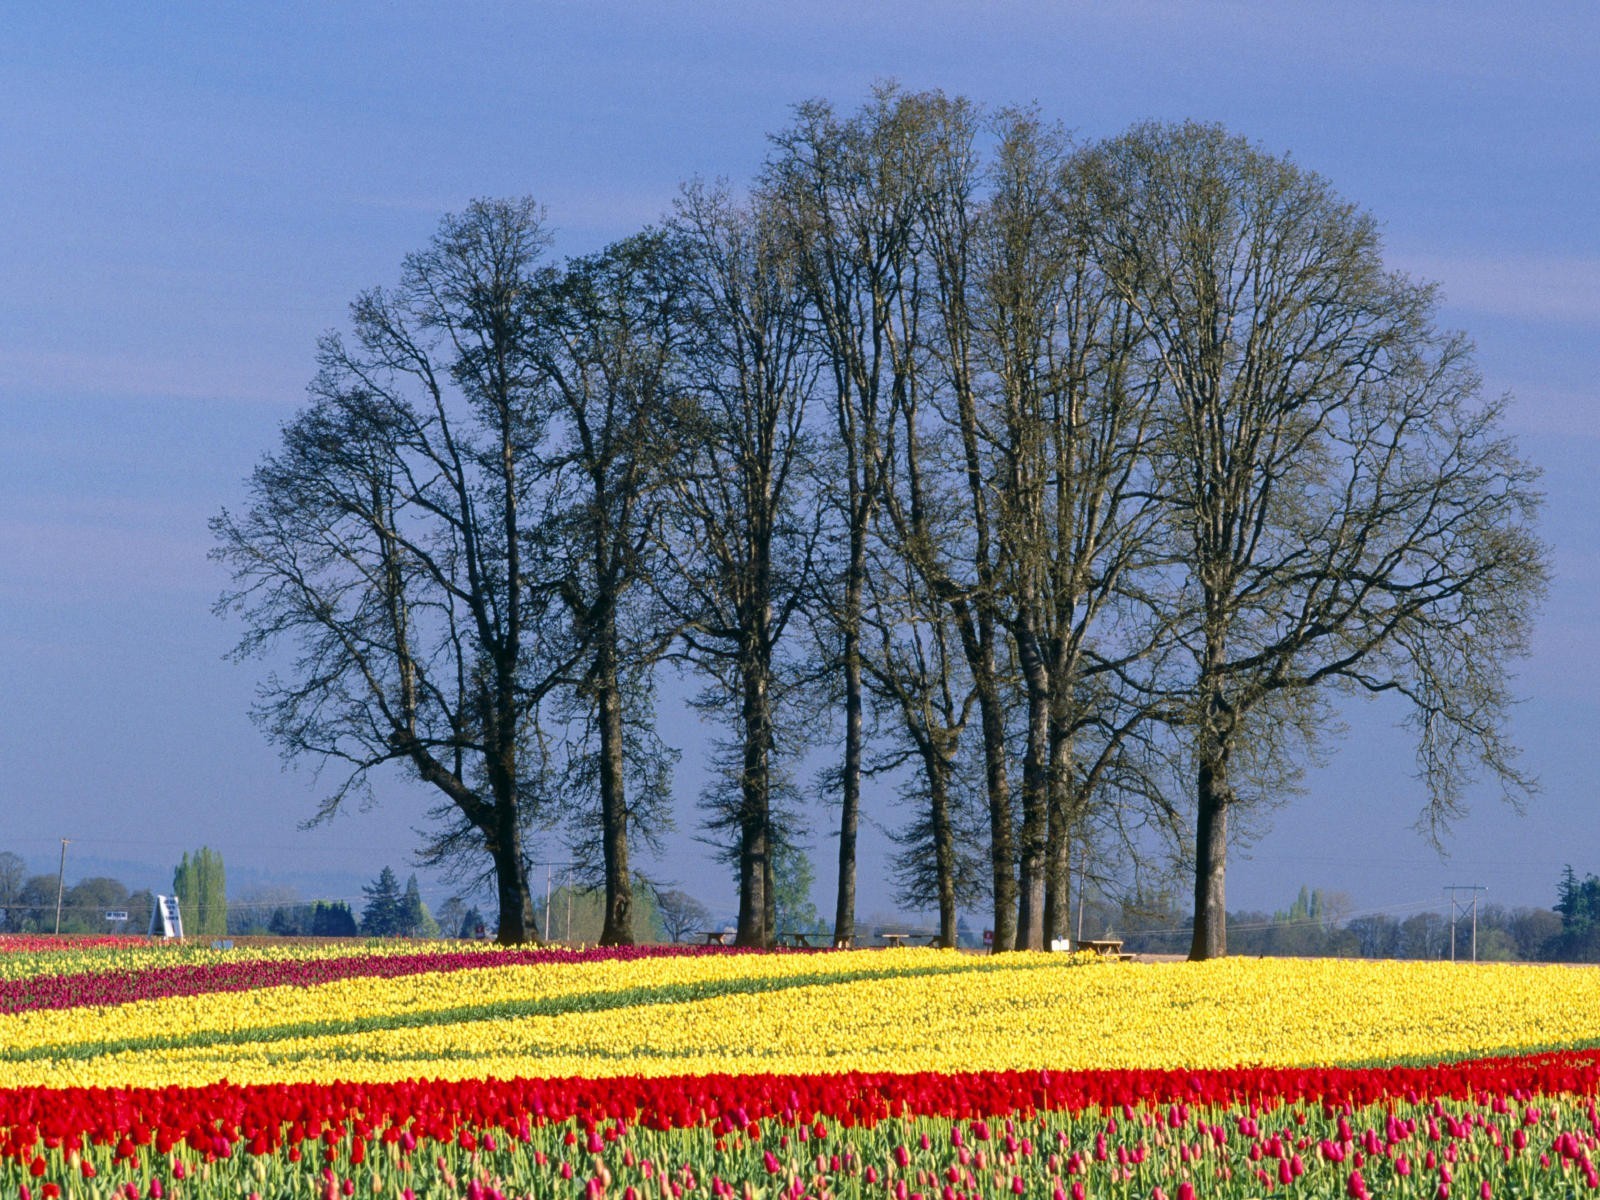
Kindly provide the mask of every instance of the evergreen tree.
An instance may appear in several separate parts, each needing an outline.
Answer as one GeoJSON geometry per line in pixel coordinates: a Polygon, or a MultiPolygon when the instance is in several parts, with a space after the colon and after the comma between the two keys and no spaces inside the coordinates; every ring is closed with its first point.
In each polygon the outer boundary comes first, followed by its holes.
{"type": "Polygon", "coordinates": [[[1580,881],[1569,863],[1565,869],[1557,888],[1558,900],[1553,910],[1561,916],[1562,926],[1560,934],[1552,940],[1553,955],[1561,961],[1600,961],[1600,877],[1590,874],[1580,881]]]}
{"type": "Polygon", "coordinates": [[[268,933],[277,936],[298,936],[305,932],[292,909],[282,906],[275,908],[268,922],[268,933]]]}
{"type": "Polygon", "coordinates": [[[439,936],[439,926],[430,913],[421,897],[417,878],[414,873],[409,876],[404,893],[399,903],[399,925],[398,932],[401,936],[431,938],[439,936]]]}
{"type": "Polygon", "coordinates": [[[227,931],[227,904],[224,866],[219,854],[203,846],[192,855],[185,853],[173,875],[173,891],[178,899],[184,932],[189,936],[224,936],[227,931]]]}
{"type": "Polygon", "coordinates": [[[485,927],[484,919],[479,910],[476,906],[472,906],[466,912],[462,920],[457,936],[464,939],[476,938],[485,927]]]}
{"type": "Polygon", "coordinates": [[[317,901],[312,908],[310,935],[318,937],[356,937],[358,932],[354,915],[346,902],[326,902],[317,901]]]}
{"type": "Polygon", "coordinates": [[[370,937],[391,937],[401,934],[403,922],[402,896],[397,879],[392,869],[386,865],[372,884],[363,886],[362,890],[367,899],[361,919],[361,932],[370,937]]]}
{"type": "Polygon", "coordinates": [[[1568,863],[1558,886],[1558,901],[1554,908],[1562,917],[1564,935],[1582,937],[1600,923],[1600,879],[1591,874],[1579,882],[1572,867],[1568,863]]]}

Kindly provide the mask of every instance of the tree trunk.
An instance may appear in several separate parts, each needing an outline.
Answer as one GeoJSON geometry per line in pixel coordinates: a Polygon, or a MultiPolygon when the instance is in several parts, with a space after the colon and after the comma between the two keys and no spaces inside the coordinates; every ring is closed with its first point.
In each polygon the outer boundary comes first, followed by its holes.
{"type": "Polygon", "coordinates": [[[1058,653],[1053,678],[1059,682],[1052,696],[1050,716],[1050,758],[1048,820],[1046,860],[1045,938],[1047,942],[1071,938],[1071,861],[1078,821],[1089,800],[1077,790],[1073,780],[1074,743],[1070,731],[1069,706],[1064,683],[1068,673],[1058,653]]]}
{"type": "Polygon", "coordinates": [[[992,897],[993,905],[992,953],[1014,948],[1017,889],[1009,780],[1007,767],[1005,719],[995,667],[993,625],[982,612],[974,624],[966,620],[965,605],[959,605],[958,612],[963,644],[978,695],[985,764],[985,779],[990,819],[992,897]]]}
{"type": "Polygon", "coordinates": [[[935,744],[926,751],[931,810],[930,814],[933,837],[940,924],[938,946],[955,949],[957,943],[957,912],[954,875],[955,849],[949,810],[949,762],[935,744]]]}
{"type": "Polygon", "coordinates": [[[1049,794],[1049,681],[1032,632],[1024,632],[1017,639],[1019,655],[1026,686],[1027,728],[1023,773],[1019,903],[1016,949],[1039,950],[1044,949],[1046,885],[1046,852],[1048,840],[1049,794]]]}
{"type": "Polygon", "coordinates": [[[743,739],[742,768],[740,783],[740,904],[736,945],[769,948],[773,943],[774,895],[771,856],[770,795],[770,761],[771,725],[767,676],[760,663],[747,660],[741,678],[741,715],[743,739]]]}
{"type": "Polygon", "coordinates": [[[769,876],[770,842],[769,832],[764,815],[758,817],[747,812],[741,815],[739,876],[740,880],[740,901],[735,945],[760,948],[766,946],[767,881],[769,876]]]}
{"type": "Polygon", "coordinates": [[[1198,774],[1197,803],[1197,828],[1193,932],[1190,960],[1197,961],[1226,956],[1226,938],[1225,872],[1227,841],[1227,811],[1230,795],[1226,773],[1226,751],[1220,747],[1210,752],[1203,752],[1198,774]]]}
{"type": "Polygon", "coordinates": [[[613,649],[609,646],[602,649],[597,670],[601,676],[598,691],[600,750],[599,776],[605,880],[605,909],[601,945],[631,945],[635,942],[632,921],[632,893],[628,856],[622,708],[613,649]]]}
{"type": "Polygon", "coordinates": [[[840,823],[838,886],[833,938],[835,946],[852,944],[855,937],[856,869],[863,735],[863,706],[860,637],[860,618],[865,571],[865,529],[851,531],[851,559],[846,580],[843,648],[845,684],[845,736],[840,823]]]}
{"type": "Polygon", "coordinates": [[[1046,945],[1056,940],[1071,938],[1071,855],[1073,844],[1070,815],[1071,805],[1068,788],[1057,778],[1052,783],[1049,807],[1049,828],[1046,858],[1046,890],[1044,924],[1044,934],[1046,945]]]}
{"type": "Polygon", "coordinates": [[[496,811],[497,825],[489,839],[489,850],[494,863],[499,912],[497,942],[503,945],[518,945],[537,938],[538,934],[522,851],[520,831],[517,824],[516,805],[512,802],[499,804],[496,811]]]}

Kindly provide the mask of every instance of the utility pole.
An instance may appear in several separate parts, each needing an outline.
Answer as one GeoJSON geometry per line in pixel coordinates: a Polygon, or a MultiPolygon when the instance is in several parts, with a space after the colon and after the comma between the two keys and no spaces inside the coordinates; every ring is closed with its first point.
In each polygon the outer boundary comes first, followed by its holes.
{"type": "Polygon", "coordinates": [[[1084,903],[1084,896],[1086,889],[1088,855],[1086,843],[1082,849],[1080,860],[1080,870],[1078,894],[1077,934],[1074,949],[1080,949],[1083,937],[1084,903]]]}
{"type": "Polygon", "coordinates": [[[1451,910],[1451,961],[1455,962],[1455,929],[1458,913],[1466,911],[1469,901],[1457,897],[1460,892],[1471,892],[1470,908],[1472,916],[1471,939],[1472,962],[1476,963],[1476,935],[1478,900],[1478,893],[1486,891],[1486,887],[1482,885],[1451,885],[1444,889],[1449,898],[1451,910]]]}
{"type": "Polygon", "coordinates": [[[56,907],[54,933],[58,936],[60,932],[60,925],[62,906],[64,878],[64,864],[66,849],[71,839],[61,838],[60,863],[58,869],[58,891],[56,907]]]}

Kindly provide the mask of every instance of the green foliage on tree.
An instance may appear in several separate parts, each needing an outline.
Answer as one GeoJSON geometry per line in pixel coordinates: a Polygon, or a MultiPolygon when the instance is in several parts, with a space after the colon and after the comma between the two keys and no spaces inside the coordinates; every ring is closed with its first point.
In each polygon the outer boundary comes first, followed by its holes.
{"type": "MultiPolygon", "coordinates": [[[[605,925],[606,893],[604,888],[562,885],[550,893],[547,921],[542,897],[536,902],[540,924],[551,940],[574,944],[592,945],[601,943],[605,925]]],[[[670,940],[659,909],[659,904],[654,890],[643,876],[636,873],[632,880],[632,916],[636,941],[641,944],[658,943],[670,940]]]]}
{"type": "Polygon", "coordinates": [[[129,905],[128,888],[118,880],[103,876],[91,876],[64,890],[62,898],[62,914],[60,928],[62,933],[83,934],[104,933],[115,928],[134,930],[141,933],[148,928],[148,906],[144,909],[143,924],[134,923],[129,905]],[[129,922],[113,926],[105,916],[110,911],[130,911],[129,922]]]}
{"type": "Polygon", "coordinates": [[[1554,908],[1562,917],[1564,935],[1585,935],[1600,925],[1600,877],[1591,874],[1579,882],[1572,867],[1568,864],[1557,887],[1558,901],[1554,908]]]}
{"type": "Polygon", "coordinates": [[[22,923],[21,898],[22,889],[27,876],[27,864],[21,856],[9,851],[0,852],[0,931],[19,931],[22,923]]]}
{"type": "Polygon", "coordinates": [[[434,938],[439,936],[440,928],[438,923],[429,912],[421,897],[417,877],[413,872],[408,878],[405,890],[400,900],[398,934],[405,937],[434,938]]]}
{"type": "Polygon", "coordinates": [[[402,895],[395,873],[387,864],[372,884],[363,886],[362,890],[367,899],[361,919],[361,932],[368,937],[390,937],[400,935],[402,919],[402,895]]]}
{"type": "Polygon", "coordinates": [[[1272,917],[1276,924],[1297,925],[1321,921],[1323,913],[1323,894],[1321,889],[1312,890],[1302,885],[1299,894],[1287,912],[1277,910],[1272,917]]]}
{"type": "Polygon", "coordinates": [[[486,932],[486,926],[484,917],[476,906],[469,907],[463,916],[456,936],[463,939],[470,939],[480,937],[482,932],[486,932]]]}
{"type": "Polygon", "coordinates": [[[1565,961],[1600,961],[1600,877],[1590,874],[1580,881],[1569,863],[1565,868],[1557,887],[1558,900],[1553,910],[1560,916],[1562,924],[1560,933],[1550,941],[1551,956],[1565,961]]]}
{"type": "Polygon", "coordinates": [[[318,937],[355,937],[358,933],[355,916],[345,902],[318,902],[313,905],[310,924],[310,935],[318,937]]]}
{"type": "Polygon", "coordinates": [[[178,899],[185,936],[224,936],[227,931],[227,909],[224,865],[220,855],[205,846],[191,854],[186,852],[174,872],[173,890],[178,899]]]}
{"type": "Polygon", "coordinates": [[[811,894],[815,878],[813,866],[806,850],[784,839],[776,844],[773,868],[775,912],[775,928],[778,934],[799,933],[826,933],[828,928],[821,919],[811,894]]]}

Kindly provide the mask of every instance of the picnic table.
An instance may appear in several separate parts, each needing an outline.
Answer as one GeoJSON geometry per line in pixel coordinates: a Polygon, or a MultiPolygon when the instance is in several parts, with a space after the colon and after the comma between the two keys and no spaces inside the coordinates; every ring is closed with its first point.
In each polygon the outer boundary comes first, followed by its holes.
{"type": "Polygon", "coordinates": [[[724,930],[702,930],[706,945],[727,945],[727,937],[731,936],[732,931],[724,930]]]}
{"type": "Polygon", "coordinates": [[[877,936],[888,946],[901,946],[912,935],[905,933],[881,933],[877,936]]]}
{"type": "Polygon", "coordinates": [[[788,936],[793,946],[797,948],[820,948],[819,944],[814,943],[813,939],[826,937],[829,935],[811,933],[791,932],[788,936]]]}
{"type": "Polygon", "coordinates": [[[1108,937],[1099,939],[1085,939],[1080,942],[1080,948],[1094,953],[1101,956],[1123,960],[1130,960],[1133,956],[1122,951],[1123,941],[1119,938],[1108,937]]]}

